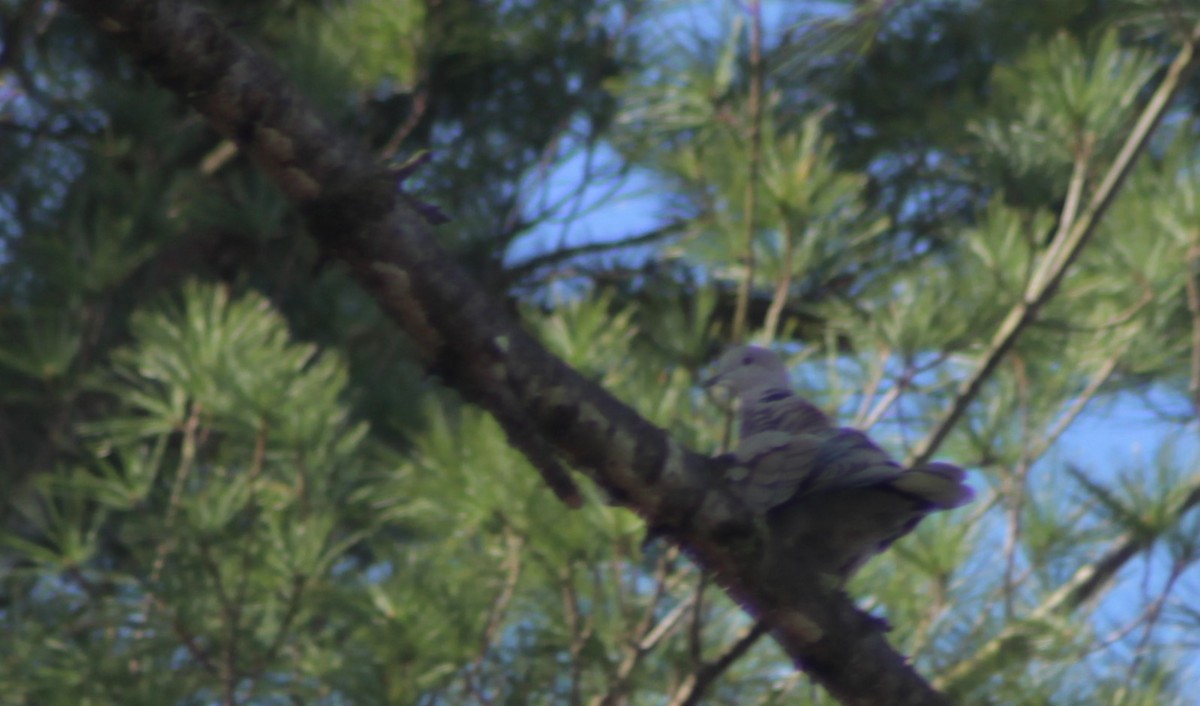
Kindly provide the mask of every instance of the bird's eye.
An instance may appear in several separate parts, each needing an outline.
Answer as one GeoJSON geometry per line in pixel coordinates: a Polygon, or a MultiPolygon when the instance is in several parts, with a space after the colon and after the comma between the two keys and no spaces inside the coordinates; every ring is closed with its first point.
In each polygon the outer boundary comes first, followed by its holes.
{"type": "Polygon", "coordinates": [[[744,357],[743,356],[742,363],[744,365],[751,365],[753,362],[753,357],[748,355],[744,357]]]}

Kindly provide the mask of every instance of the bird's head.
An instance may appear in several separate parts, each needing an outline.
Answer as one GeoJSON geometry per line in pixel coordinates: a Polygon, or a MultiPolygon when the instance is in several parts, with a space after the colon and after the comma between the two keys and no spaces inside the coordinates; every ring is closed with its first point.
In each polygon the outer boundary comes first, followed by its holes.
{"type": "Polygon", "coordinates": [[[771,351],[760,347],[747,345],[735,347],[724,354],[716,362],[713,373],[703,384],[707,387],[720,386],[727,388],[736,395],[743,395],[752,391],[771,388],[790,389],[790,382],[787,370],[782,361],[771,351]]]}

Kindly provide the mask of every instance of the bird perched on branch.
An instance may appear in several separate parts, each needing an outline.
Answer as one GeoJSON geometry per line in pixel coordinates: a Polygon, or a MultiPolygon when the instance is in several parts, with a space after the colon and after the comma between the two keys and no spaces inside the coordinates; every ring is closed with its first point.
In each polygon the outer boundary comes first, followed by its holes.
{"type": "Polygon", "coordinates": [[[775,571],[808,571],[833,576],[841,584],[864,563],[913,529],[928,513],[956,508],[972,500],[973,491],[963,483],[965,472],[954,465],[934,462],[905,469],[860,430],[835,427],[819,409],[790,390],[785,367],[773,353],[760,348],[742,347],[725,354],[718,364],[715,382],[731,388],[741,401],[741,438],[735,451],[722,457],[729,491],[766,520],[776,542],[769,560],[775,571]]]}

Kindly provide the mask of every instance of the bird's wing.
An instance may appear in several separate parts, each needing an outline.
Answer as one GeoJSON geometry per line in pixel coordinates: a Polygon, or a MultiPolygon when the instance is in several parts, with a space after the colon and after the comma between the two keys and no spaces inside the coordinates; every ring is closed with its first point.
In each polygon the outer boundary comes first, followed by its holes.
{"type": "Polygon", "coordinates": [[[862,433],[849,437],[840,430],[827,430],[817,433],[793,434],[776,431],[761,432],[745,439],[732,455],[734,464],[726,476],[732,483],[732,489],[757,508],[768,509],[800,496],[833,490],[872,486],[886,483],[903,473],[903,469],[892,461],[862,433]]]}
{"type": "Polygon", "coordinates": [[[798,434],[776,431],[761,432],[743,440],[733,454],[728,479],[744,488],[753,487],[757,505],[775,506],[797,496],[841,489],[884,486],[937,508],[948,509],[963,505],[973,499],[973,491],[963,483],[966,474],[961,468],[947,463],[927,463],[905,470],[860,430],[841,428],[798,434]]]}
{"type": "Polygon", "coordinates": [[[831,426],[829,418],[821,409],[804,398],[788,390],[767,390],[757,398],[745,401],[741,410],[740,436],[744,439],[766,431],[777,431],[798,434],[827,429],[831,426]]]}

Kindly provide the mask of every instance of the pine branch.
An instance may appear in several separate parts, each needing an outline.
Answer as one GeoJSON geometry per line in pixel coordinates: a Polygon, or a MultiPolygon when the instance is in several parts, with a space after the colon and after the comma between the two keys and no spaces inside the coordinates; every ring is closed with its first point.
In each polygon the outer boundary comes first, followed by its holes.
{"type": "Polygon", "coordinates": [[[672,697],[669,706],[695,706],[700,703],[710,686],[768,632],[769,625],[761,620],[756,623],[715,660],[704,664],[686,679],[683,685],[672,697]]]}
{"type": "MultiPolygon", "coordinates": [[[[1072,218],[1078,200],[1068,198],[1060,218],[1060,228],[1031,279],[1022,300],[1013,307],[998,329],[980,363],[969,377],[961,383],[951,406],[926,438],[918,444],[907,464],[927,463],[1018,339],[1036,318],[1040,310],[1055,294],[1067,270],[1091,238],[1175,96],[1185,86],[1185,79],[1198,62],[1197,49],[1200,44],[1200,27],[1195,27],[1166,72],[1159,86],[1143,110],[1086,208],[1076,220],[1072,218]]],[[[1082,171],[1078,163],[1070,185],[1073,193],[1082,187],[1082,171]]]]}
{"type": "Polygon", "coordinates": [[[682,228],[682,223],[673,222],[638,235],[611,241],[593,242],[571,247],[565,247],[532,257],[507,268],[505,278],[514,282],[522,282],[539,270],[557,265],[583,255],[611,252],[619,249],[655,243],[680,232],[682,228]]]}
{"type": "Polygon", "coordinates": [[[69,4],[118,41],[136,63],[206,117],[215,128],[251,154],[303,214],[322,249],[346,262],[353,277],[410,337],[425,366],[468,399],[489,411],[509,431],[537,435],[522,450],[551,451],[586,473],[624,505],[680,543],[752,617],[766,619],[784,650],[837,699],[848,705],[947,704],[887,643],[876,620],[858,610],[847,597],[806,574],[771,584],[763,567],[767,541],[756,529],[751,512],[721,488],[719,464],[687,450],[593,382],[579,375],[534,340],[442,250],[421,212],[419,201],[399,190],[392,175],[363,148],[331,130],[275,68],[228,34],[212,16],[180,0],[69,0],[69,4]]]}
{"type": "MultiPolygon", "coordinates": [[[[1070,613],[1097,597],[1110,586],[1122,568],[1135,557],[1152,546],[1158,536],[1142,531],[1128,531],[1113,543],[1109,550],[1097,561],[1077,569],[1073,576],[1024,618],[1010,623],[995,637],[966,659],[945,672],[934,682],[937,688],[952,694],[966,691],[992,673],[995,662],[1003,658],[1008,648],[1023,643],[1031,634],[1031,626],[1036,626],[1051,617],[1070,613]]],[[[1200,482],[1194,486],[1170,515],[1176,522],[1200,504],[1200,482]]]]}
{"type": "Polygon", "coordinates": [[[749,117],[747,140],[749,147],[747,174],[743,204],[743,216],[745,224],[745,271],[737,291],[737,300],[732,327],[734,341],[741,342],[745,336],[748,307],[754,285],[756,262],[755,254],[757,197],[761,173],[762,159],[763,94],[765,78],[765,71],[762,47],[762,10],[760,0],[750,0],[745,10],[750,17],[749,56],[749,93],[747,98],[749,117]]]}

